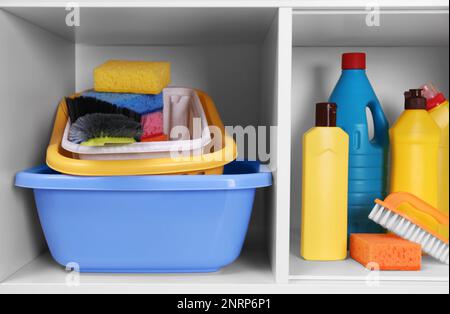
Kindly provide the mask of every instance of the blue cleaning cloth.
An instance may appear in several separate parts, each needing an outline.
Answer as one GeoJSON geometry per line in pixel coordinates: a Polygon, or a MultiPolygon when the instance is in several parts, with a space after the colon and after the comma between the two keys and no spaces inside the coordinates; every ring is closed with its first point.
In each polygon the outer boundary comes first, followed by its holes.
{"type": "Polygon", "coordinates": [[[90,91],[82,94],[82,96],[94,98],[102,101],[110,103],[119,107],[128,109],[136,112],[143,115],[159,111],[163,109],[164,103],[163,93],[156,95],[133,94],[115,93],[103,93],[90,91]]]}

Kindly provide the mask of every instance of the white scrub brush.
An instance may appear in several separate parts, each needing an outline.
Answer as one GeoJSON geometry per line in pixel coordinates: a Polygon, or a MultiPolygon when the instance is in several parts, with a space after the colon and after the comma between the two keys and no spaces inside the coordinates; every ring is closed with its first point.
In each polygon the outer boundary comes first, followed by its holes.
{"type": "Polygon", "coordinates": [[[376,205],[369,217],[372,220],[390,231],[407,240],[421,245],[424,252],[443,263],[449,265],[449,216],[441,212],[417,197],[407,193],[393,193],[384,201],[376,200],[376,205]]]}

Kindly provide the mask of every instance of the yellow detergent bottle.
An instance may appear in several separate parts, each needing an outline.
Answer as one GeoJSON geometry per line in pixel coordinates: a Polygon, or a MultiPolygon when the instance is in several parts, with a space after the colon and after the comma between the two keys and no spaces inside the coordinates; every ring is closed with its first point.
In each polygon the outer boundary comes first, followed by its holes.
{"type": "Polygon", "coordinates": [[[445,96],[431,84],[423,85],[424,96],[427,98],[427,108],[430,114],[440,128],[441,130],[441,139],[439,151],[439,189],[438,206],[437,208],[448,215],[449,213],[449,103],[445,96]]]}
{"type": "Polygon", "coordinates": [[[426,100],[422,95],[422,89],[415,89],[405,93],[405,111],[390,131],[392,151],[391,193],[405,192],[409,193],[423,200],[432,206],[437,208],[438,202],[438,160],[441,131],[431,116],[426,110],[427,106],[426,100]]]}
{"type": "Polygon", "coordinates": [[[303,157],[303,182],[301,244],[301,255],[305,260],[322,261],[330,261],[343,260],[347,258],[348,202],[348,175],[349,153],[349,136],[341,129],[336,127],[337,105],[330,103],[322,103],[317,105],[316,114],[316,127],[307,132],[304,136],[303,157]]]}

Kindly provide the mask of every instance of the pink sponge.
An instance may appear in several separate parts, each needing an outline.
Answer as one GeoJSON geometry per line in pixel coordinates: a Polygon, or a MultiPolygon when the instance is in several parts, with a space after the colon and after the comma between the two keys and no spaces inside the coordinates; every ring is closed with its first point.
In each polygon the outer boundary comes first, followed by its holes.
{"type": "Polygon", "coordinates": [[[143,127],[143,132],[142,139],[152,137],[163,134],[163,112],[159,111],[149,114],[148,114],[142,117],[142,119],[141,123],[143,127]]]}

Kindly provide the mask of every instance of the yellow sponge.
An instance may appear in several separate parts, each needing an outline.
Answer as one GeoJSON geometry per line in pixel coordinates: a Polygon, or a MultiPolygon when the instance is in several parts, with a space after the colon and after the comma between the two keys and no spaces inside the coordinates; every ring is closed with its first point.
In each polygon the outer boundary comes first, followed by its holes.
{"type": "Polygon", "coordinates": [[[170,83],[170,62],[151,62],[129,61],[112,60],[96,68],[94,72],[94,89],[98,92],[124,93],[145,94],[160,94],[170,83]]]}

